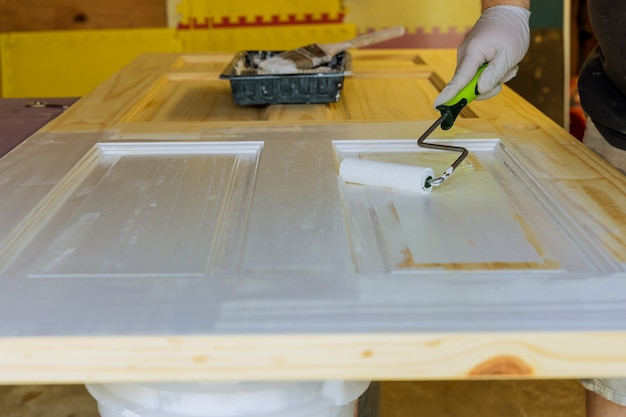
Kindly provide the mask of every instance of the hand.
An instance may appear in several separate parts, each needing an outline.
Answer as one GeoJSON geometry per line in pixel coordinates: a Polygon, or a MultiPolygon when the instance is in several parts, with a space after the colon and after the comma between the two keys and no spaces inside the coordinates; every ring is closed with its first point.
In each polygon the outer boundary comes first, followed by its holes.
{"type": "Polygon", "coordinates": [[[501,84],[507,82],[517,74],[518,64],[524,57],[528,49],[530,41],[530,32],[529,25],[530,11],[521,7],[504,5],[487,8],[482,14],[459,47],[457,53],[457,67],[453,78],[435,100],[435,107],[452,99],[471,81],[480,66],[487,62],[489,63],[478,80],[477,87],[480,94],[477,99],[486,99],[494,96],[501,91],[501,84]]]}

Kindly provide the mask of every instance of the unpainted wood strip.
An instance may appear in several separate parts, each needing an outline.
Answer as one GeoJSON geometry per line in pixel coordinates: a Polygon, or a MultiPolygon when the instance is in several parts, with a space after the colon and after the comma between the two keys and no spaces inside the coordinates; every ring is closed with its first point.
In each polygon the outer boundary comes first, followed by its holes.
{"type": "Polygon", "coordinates": [[[75,337],[61,338],[57,337],[0,339],[0,372],[3,383],[54,383],[180,381],[340,379],[357,380],[384,380],[538,378],[618,377],[626,374],[626,335],[622,333],[557,333],[529,332],[525,333],[346,334],[227,336],[195,336],[75,337]]]}

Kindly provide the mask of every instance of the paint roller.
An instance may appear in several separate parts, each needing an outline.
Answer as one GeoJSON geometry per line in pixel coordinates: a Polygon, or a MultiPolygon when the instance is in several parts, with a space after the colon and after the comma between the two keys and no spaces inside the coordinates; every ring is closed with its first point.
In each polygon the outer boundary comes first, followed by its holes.
{"type": "Polygon", "coordinates": [[[420,137],[416,143],[420,147],[438,150],[459,152],[460,154],[454,162],[436,179],[431,168],[354,158],[345,158],[340,162],[339,175],[345,182],[384,187],[423,194],[431,192],[433,188],[440,185],[447,180],[468,155],[468,150],[463,147],[425,142],[426,138],[439,126],[444,130],[450,129],[463,108],[478,96],[477,83],[479,77],[487,64],[483,64],[479,69],[470,83],[465,87],[452,99],[436,108],[442,114],[420,137]]]}

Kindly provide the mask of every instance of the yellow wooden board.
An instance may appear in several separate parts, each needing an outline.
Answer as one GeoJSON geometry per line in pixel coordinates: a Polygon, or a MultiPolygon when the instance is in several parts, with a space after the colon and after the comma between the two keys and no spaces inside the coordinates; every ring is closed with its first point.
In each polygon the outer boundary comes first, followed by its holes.
{"type": "Polygon", "coordinates": [[[23,97],[80,97],[87,93],[142,54],[154,52],[181,52],[230,51],[257,49],[269,50],[294,48],[303,44],[317,42],[332,42],[350,38],[356,35],[354,26],[347,24],[326,24],[322,25],[294,25],[241,28],[236,27],[217,30],[178,30],[169,28],[72,31],[61,31],[15,32],[0,34],[1,86],[2,97],[8,98],[23,97]]]}
{"type": "Polygon", "coordinates": [[[480,1],[458,1],[450,3],[431,1],[383,0],[345,0],[347,10],[345,22],[355,24],[360,32],[395,25],[404,25],[409,33],[413,33],[418,29],[424,33],[429,34],[435,32],[443,34],[450,32],[463,33],[472,26],[480,14],[480,1]]]}
{"type": "Polygon", "coordinates": [[[152,52],[173,52],[182,51],[182,44],[173,29],[164,28],[160,29],[129,29],[74,31],[30,32],[16,32],[0,34],[0,48],[3,97],[76,97],[84,95],[143,53],[152,52]]]}

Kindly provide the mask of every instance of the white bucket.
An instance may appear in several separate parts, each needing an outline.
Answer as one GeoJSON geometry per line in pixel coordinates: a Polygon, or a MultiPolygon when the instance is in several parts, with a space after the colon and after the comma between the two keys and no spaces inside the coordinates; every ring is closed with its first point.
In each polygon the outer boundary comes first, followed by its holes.
{"type": "Polygon", "coordinates": [[[236,382],[214,383],[162,383],[140,384],[89,384],[85,387],[96,400],[101,417],[352,417],[356,414],[357,400],[368,388],[370,382],[321,381],[315,382],[236,382]]]}

